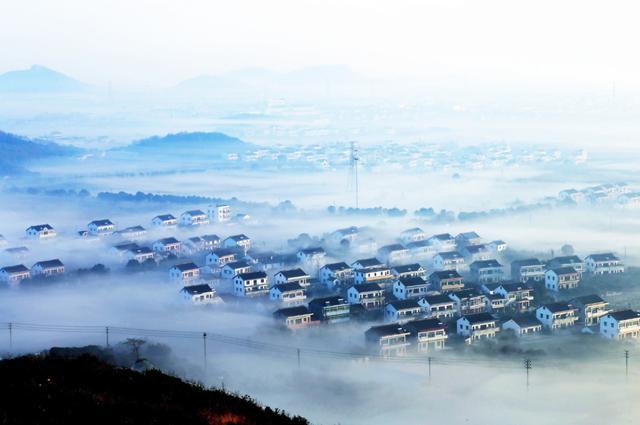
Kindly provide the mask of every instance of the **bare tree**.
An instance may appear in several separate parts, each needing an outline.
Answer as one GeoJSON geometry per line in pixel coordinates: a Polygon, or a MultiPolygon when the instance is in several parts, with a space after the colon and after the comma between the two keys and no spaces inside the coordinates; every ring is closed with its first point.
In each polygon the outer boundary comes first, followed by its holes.
{"type": "Polygon", "coordinates": [[[141,346],[145,344],[147,340],[135,338],[128,338],[124,343],[125,345],[129,346],[132,352],[135,357],[136,361],[140,360],[140,350],[141,346]]]}

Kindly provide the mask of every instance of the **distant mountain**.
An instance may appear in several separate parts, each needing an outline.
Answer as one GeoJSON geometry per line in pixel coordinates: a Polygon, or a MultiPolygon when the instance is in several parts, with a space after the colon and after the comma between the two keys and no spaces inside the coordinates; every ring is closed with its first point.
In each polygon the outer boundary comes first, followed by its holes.
{"type": "Polygon", "coordinates": [[[304,68],[287,73],[279,78],[283,83],[296,84],[316,84],[325,83],[344,85],[360,84],[366,82],[366,78],[355,72],[349,67],[345,65],[322,65],[318,66],[304,68]]]}
{"type": "Polygon", "coordinates": [[[118,149],[121,150],[129,150],[162,153],[203,153],[214,154],[241,153],[256,147],[255,145],[246,142],[234,137],[218,132],[181,132],[160,137],[156,136],[136,141],[126,147],[118,149]]]}
{"type": "Polygon", "coordinates": [[[0,131],[0,174],[14,174],[27,171],[24,165],[32,160],[57,156],[71,156],[79,153],[83,150],[73,147],[60,145],[42,140],[34,140],[13,134],[0,131]]]}
{"type": "Polygon", "coordinates": [[[175,94],[199,94],[232,95],[249,92],[251,91],[252,87],[242,82],[221,76],[207,75],[201,75],[181,82],[170,90],[175,94]]]}
{"type": "Polygon", "coordinates": [[[37,65],[33,65],[30,69],[11,71],[0,75],[0,92],[11,93],[48,93],[77,92],[88,88],[87,85],[66,75],[42,66],[37,65]]]}

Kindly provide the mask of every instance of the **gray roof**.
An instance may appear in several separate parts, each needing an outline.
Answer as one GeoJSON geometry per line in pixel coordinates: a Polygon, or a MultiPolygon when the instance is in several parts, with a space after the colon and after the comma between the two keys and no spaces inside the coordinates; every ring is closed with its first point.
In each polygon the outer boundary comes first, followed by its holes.
{"type": "Polygon", "coordinates": [[[294,268],[296,269],[283,270],[278,273],[278,274],[282,274],[286,279],[299,278],[301,278],[309,276],[305,271],[300,268],[294,268]]]}
{"type": "Polygon", "coordinates": [[[38,265],[44,269],[55,268],[64,267],[63,263],[58,259],[54,259],[50,260],[42,261],[37,262],[34,266],[38,265]]]}
{"type": "Polygon", "coordinates": [[[625,310],[623,310],[609,313],[608,315],[617,320],[617,321],[634,319],[640,317],[640,313],[629,309],[625,310]]]}
{"type": "Polygon", "coordinates": [[[15,273],[20,273],[29,272],[29,269],[25,266],[21,264],[17,265],[9,266],[6,266],[1,269],[0,270],[3,270],[10,274],[15,273]]]}
{"type": "Polygon", "coordinates": [[[301,284],[297,283],[293,282],[294,283],[286,283],[274,285],[271,289],[277,289],[281,292],[285,292],[301,290],[304,289],[299,285],[301,284]]]}
{"type": "Polygon", "coordinates": [[[574,306],[573,308],[570,304],[559,302],[555,302],[557,303],[553,303],[547,304],[541,307],[546,307],[547,309],[553,313],[555,313],[565,311],[574,310],[574,306]]]}
{"type": "Polygon", "coordinates": [[[359,263],[363,268],[374,266],[382,265],[382,264],[377,258],[373,257],[372,258],[368,258],[356,260],[353,264],[359,263]]]}
{"type": "Polygon", "coordinates": [[[339,262],[337,263],[325,264],[327,265],[323,266],[332,271],[339,271],[351,269],[351,267],[344,262],[339,262]]]}
{"type": "Polygon", "coordinates": [[[268,277],[266,273],[262,271],[258,271],[256,272],[251,272],[238,274],[237,277],[238,277],[243,280],[251,280],[264,278],[268,277]]]}
{"type": "Polygon", "coordinates": [[[412,263],[414,264],[410,264],[397,266],[392,267],[392,269],[401,274],[404,273],[414,272],[419,270],[422,266],[421,265],[417,263],[412,263]]]}
{"type": "Polygon", "coordinates": [[[159,215],[153,218],[157,218],[161,220],[162,221],[176,220],[176,219],[173,215],[169,214],[162,214],[164,215],[159,215]]]}
{"type": "Polygon", "coordinates": [[[305,315],[309,315],[311,314],[308,309],[304,306],[296,306],[294,307],[283,308],[278,310],[273,313],[275,317],[292,317],[305,315]]]}
{"type": "Polygon", "coordinates": [[[368,336],[382,337],[387,336],[407,334],[410,333],[408,330],[398,324],[389,324],[387,325],[374,326],[368,329],[365,333],[368,336]]]}
{"type": "Polygon", "coordinates": [[[552,269],[552,271],[558,275],[574,274],[579,273],[572,267],[567,267],[569,266],[565,267],[561,267],[552,269]]]}
{"type": "Polygon", "coordinates": [[[190,270],[199,269],[199,268],[195,263],[191,262],[188,263],[178,264],[173,267],[180,269],[178,270],[182,271],[186,271],[190,270]]]}
{"type": "Polygon", "coordinates": [[[199,210],[190,210],[183,213],[185,214],[192,215],[190,216],[206,215],[203,211],[199,210]]]}
{"type": "Polygon", "coordinates": [[[442,271],[436,271],[431,274],[430,277],[435,277],[441,280],[448,279],[454,279],[462,278],[462,276],[455,270],[444,270],[442,271]]]}
{"type": "Polygon", "coordinates": [[[488,313],[477,313],[479,314],[474,314],[463,316],[465,318],[469,321],[470,324],[474,324],[488,322],[492,322],[497,320],[490,314],[488,313]]]}
{"type": "Polygon", "coordinates": [[[108,219],[98,219],[100,220],[95,220],[89,223],[89,224],[93,224],[98,227],[105,226],[113,225],[113,223],[108,219]]]}
{"type": "Polygon", "coordinates": [[[392,301],[387,304],[393,306],[396,310],[415,309],[419,309],[420,305],[418,304],[417,300],[413,299],[409,299],[405,300],[402,300],[392,301]]]}
{"type": "Polygon", "coordinates": [[[240,260],[242,261],[236,261],[227,263],[224,267],[228,267],[235,270],[243,268],[251,267],[247,263],[247,262],[240,260]]]}
{"type": "Polygon", "coordinates": [[[525,259],[513,261],[510,265],[518,267],[531,266],[535,266],[542,265],[542,263],[539,259],[535,258],[528,258],[530,259],[525,259]]]}
{"type": "Polygon", "coordinates": [[[445,260],[463,259],[464,258],[461,254],[456,251],[452,251],[448,252],[440,252],[435,255],[439,256],[445,260]]]}
{"type": "Polygon", "coordinates": [[[583,305],[605,303],[606,301],[604,300],[599,296],[595,294],[591,294],[582,296],[574,298],[574,301],[583,305]]]}
{"type": "Polygon", "coordinates": [[[163,238],[157,241],[157,242],[162,244],[164,245],[180,243],[179,242],[175,237],[166,237],[168,238],[163,238]]]}
{"type": "Polygon", "coordinates": [[[51,225],[47,224],[41,224],[39,225],[35,225],[31,226],[26,230],[33,229],[39,232],[43,230],[53,230],[53,228],[51,225]]]}
{"type": "Polygon", "coordinates": [[[597,262],[612,261],[619,261],[619,258],[612,253],[604,253],[600,254],[593,254],[588,256],[597,262]]]}
{"type": "Polygon", "coordinates": [[[429,305],[442,304],[447,304],[455,302],[446,295],[442,294],[436,294],[438,295],[433,295],[424,297],[424,299],[429,305]]]}
{"type": "Polygon", "coordinates": [[[404,286],[409,287],[414,286],[427,285],[426,281],[420,277],[414,276],[410,277],[403,277],[399,279],[399,282],[403,284],[404,286]]]}
{"type": "Polygon", "coordinates": [[[201,284],[199,285],[195,285],[183,287],[181,291],[187,293],[191,295],[199,295],[205,293],[211,292],[213,291],[211,287],[209,285],[205,284],[201,284]]]}
{"type": "Polygon", "coordinates": [[[374,283],[364,283],[360,284],[351,286],[357,290],[357,291],[361,293],[366,292],[381,291],[383,290],[378,284],[374,283]]]}
{"type": "Polygon", "coordinates": [[[489,259],[491,260],[484,260],[474,261],[471,265],[470,267],[475,268],[495,268],[502,267],[502,266],[498,261],[494,259],[489,259]]]}

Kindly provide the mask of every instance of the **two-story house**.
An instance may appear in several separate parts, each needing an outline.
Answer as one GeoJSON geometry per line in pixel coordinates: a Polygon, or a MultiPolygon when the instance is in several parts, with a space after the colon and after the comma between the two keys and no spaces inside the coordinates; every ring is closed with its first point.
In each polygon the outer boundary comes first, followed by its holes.
{"type": "Polygon", "coordinates": [[[36,276],[44,276],[48,277],[64,275],[65,271],[65,267],[63,263],[58,259],[51,259],[53,260],[40,261],[34,264],[31,269],[31,275],[35,277],[36,276]]]}
{"type": "Polygon", "coordinates": [[[400,239],[403,244],[406,245],[413,242],[423,241],[427,239],[427,235],[422,229],[418,227],[414,227],[403,231],[400,236],[400,239]]]}
{"type": "Polygon", "coordinates": [[[22,281],[31,277],[30,271],[25,265],[19,264],[20,265],[6,266],[0,269],[0,282],[4,282],[10,285],[17,285],[22,281]]]}
{"type": "Polygon", "coordinates": [[[55,230],[51,225],[47,224],[41,224],[39,225],[35,225],[31,226],[26,229],[26,237],[29,239],[36,239],[40,240],[53,238],[58,234],[55,230]]]}
{"type": "Polygon", "coordinates": [[[417,263],[411,263],[413,264],[398,265],[391,267],[391,274],[397,279],[411,277],[415,277],[424,278],[426,273],[424,267],[417,263]]]}
{"type": "Polygon", "coordinates": [[[445,346],[448,336],[447,326],[437,319],[421,319],[407,322],[403,327],[410,332],[411,339],[415,341],[418,351],[423,352],[428,352],[445,348],[445,346]]]}
{"type": "Polygon", "coordinates": [[[250,238],[243,234],[233,235],[228,237],[223,240],[222,245],[223,248],[232,249],[236,249],[246,255],[251,246],[251,242],[250,238]]]}
{"type": "Polygon", "coordinates": [[[267,296],[269,293],[269,288],[267,274],[261,271],[244,273],[236,275],[233,279],[234,295],[241,297],[254,297],[267,296]]]}
{"type": "Polygon", "coordinates": [[[408,339],[410,332],[402,326],[398,324],[389,324],[387,325],[374,326],[365,331],[365,340],[367,347],[374,351],[379,355],[383,357],[393,357],[406,355],[410,343],[408,339]]]}
{"type": "Polygon", "coordinates": [[[545,265],[539,260],[535,258],[530,258],[528,259],[518,260],[511,262],[511,276],[512,280],[524,283],[529,281],[540,282],[545,279],[545,265]]]}
{"type": "Polygon", "coordinates": [[[300,305],[304,303],[306,299],[306,295],[303,287],[298,282],[293,282],[291,283],[284,283],[276,284],[269,289],[269,296],[270,300],[279,302],[285,305],[290,306],[300,305]]]}
{"type": "Polygon", "coordinates": [[[153,217],[152,222],[153,226],[160,227],[173,227],[177,226],[177,218],[171,214],[163,214],[153,217]]]}
{"type": "Polygon", "coordinates": [[[507,319],[502,325],[502,331],[510,331],[514,333],[518,337],[526,335],[530,335],[535,334],[541,332],[542,328],[542,324],[536,319],[534,315],[525,315],[507,319]]]}
{"type": "Polygon", "coordinates": [[[360,304],[366,309],[375,309],[382,308],[385,304],[385,290],[375,283],[364,283],[352,286],[347,291],[347,299],[350,304],[360,304]]]}
{"type": "Polygon", "coordinates": [[[401,245],[396,243],[397,244],[393,244],[382,246],[378,251],[378,257],[388,264],[391,265],[396,264],[400,264],[406,261],[409,256],[409,250],[401,245]]]}
{"type": "Polygon", "coordinates": [[[591,294],[589,295],[582,296],[572,299],[571,304],[578,310],[579,323],[587,327],[597,326],[599,324],[600,318],[607,314],[611,311],[609,307],[609,303],[604,300],[599,296],[595,294],[591,294]]]}
{"type": "Polygon", "coordinates": [[[225,223],[231,220],[231,206],[224,204],[220,204],[216,205],[209,205],[207,209],[207,213],[211,222],[220,223],[225,223]]]}
{"type": "Polygon", "coordinates": [[[349,320],[351,310],[350,305],[346,299],[340,296],[330,296],[326,297],[316,298],[310,301],[308,305],[309,309],[313,314],[315,319],[318,320],[330,323],[335,323],[349,320]]]}
{"type": "Polygon", "coordinates": [[[249,273],[251,271],[251,267],[246,261],[237,261],[229,262],[224,265],[220,268],[220,277],[223,279],[233,279],[237,275],[245,273],[249,273]]]}
{"type": "Polygon", "coordinates": [[[548,329],[553,330],[570,327],[574,326],[578,321],[577,309],[573,306],[566,303],[558,302],[544,305],[536,309],[536,317],[543,326],[548,329]]]}
{"type": "Polygon", "coordinates": [[[181,289],[184,298],[190,301],[195,304],[212,304],[221,303],[222,299],[217,295],[215,290],[211,288],[208,284],[199,284],[197,285],[186,286],[181,289]]]}
{"type": "Polygon", "coordinates": [[[182,247],[181,242],[174,237],[163,238],[156,241],[152,244],[153,250],[159,253],[170,254],[176,255],[180,253],[182,247]]]}
{"type": "Polygon", "coordinates": [[[494,254],[487,246],[483,244],[477,245],[465,245],[457,250],[464,256],[466,262],[470,264],[475,261],[479,261],[488,260],[492,258],[494,254]]]}
{"type": "Polygon", "coordinates": [[[456,246],[456,242],[454,237],[448,233],[444,233],[442,234],[437,234],[430,237],[427,240],[428,243],[435,248],[436,252],[445,252],[455,250],[456,246]]]}
{"type": "Polygon", "coordinates": [[[394,280],[389,268],[385,266],[371,266],[371,267],[355,269],[354,272],[354,282],[356,285],[364,283],[375,283],[388,290],[391,291],[394,280]]]}
{"type": "Polygon", "coordinates": [[[475,245],[479,245],[482,243],[482,239],[474,230],[469,232],[463,232],[458,234],[455,238],[456,243],[458,247],[471,246],[475,245]]]}
{"type": "Polygon", "coordinates": [[[600,335],[609,339],[617,340],[636,339],[640,338],[640,313],[632,310],[623,310],[611,312],[600,318],[600,335]]]}
{"type": "Polygon", "coordinates": [[[180,219],[180,224],[183,226],[191,226],[208,225],[210,222],[207,214],[200,210],[190,210],[181,214],[180,219]]]}
{"type": "Polygon", "coordinates": [[[189,263],[178,264],[170,268],[169,272],[170,280],[182,283],[186,286],[188,286],[191,284],[196,284],[200,277],[200,270],[198,266],[192,262],[187,262],[189,263]]]}
{"type": "Polygon", "coordinates": [[[97,236],[101,236],[110,235],[114,232],[115,228],[115,224],[108,219],[102,219],[98,220],[91,221],[88,225],[88,230],[91,235],[97,236]]]}
{"type": "Polygon", "coordinates": [[[480,284],[485,283],[498,283],[502,281],[504,276],[504,270],[502,265],[495,259],[490,260],[476,261],[471,264],[470,267],[471,276],[474,281],[480,284]]]}
{"type": "Polygon", "coordinates": [[[455,251],[449,251],[445,252],[439,252],[434,256],[432,261],[433,265],[433,269],[437,271],[448,270],[454,270],[460,272],[465,269],[465,259],[459,252],[455,251]]]}
{"type": "Polygon", "coordinates": [[[444,294],[438,294],[436,295],[430,295],[418,300],[418,302],[426,316],[430,318],[435,318],[441,320],[449,320],[457,315],[456,302],[444,294]]]}
{"type": "Polygon", "coordinates": [[[506,299],[506,307],[511,310],[517,312],[521,312],[528,311],[532,306],[534,298],[533,289],[518,282],[511,283],[503,283],[499,284],[493,293],[500,295],[506,299]]]}
{"type": "Polygon", "coordinates": [[[581,274],[584,272],[584,262],[578,256],[574,255],[570,255],[568,256],[562,256],[553,258],[547,262],[547,270],[558,268],[570,267],[574,269],[581,274]]]}
{"type": "Polygon", "coordinates": [[[298,329],[307,327],[313,323],[313,313],[309,311],[307,307],[303,306],[296,306],[292,307],[288,307],[277,310],[273,315],[276,319],[281,321],[288,329],[298,329]]]}
{"type": "Polygon", "coordinates": [[[580,280],[580,273],[571,267],[561,267],[545,271],[545,286],[548,290],[556,292],[569,289],[574,289],[578,287],[580,280]]]}
{"type": "Polygon", "coordinates": [[[465,342],[471,344],[477,341],[492,339],[496,337],[500,329],[497,325],[497,321],[490,313],[479,313],[460,317],[456,322],[457,333],[465,337],[465,342]]]}
{"type": "Polygon", "coordinates": [[[326,286],[329,290],[333,290],[339,287],[343,287],[351,283],[353,279],[353,272],[351,267],[344,262],[340,262],[336,263],[325,264],[319,271],[319,279],[322,284],[326,286]]]}
{"type": "Polygon", "coordinates": [[[464,279],[457,271],[453,270],[447,270],[445,271],[437,271],[432,273],[429,277],[429,281],[432,288],[440,292],[444,293],[461,290],[465,288],[464,279]]]}
{"type": "Polygon", "coordinates": [[[398,300],[389,302],[385,307],[384,311],[385,321],[390,322],[396,322],[403,323],[409,320],[422,316],[422,309],[417,300],[413,299],[406,300],[398,300]]]}
{"type": "Polygon", "coordinates": [[[304,288],[309,287],[310,283],[310,275],[300,268],[296,268],[294,269],[284,270],[280,271],[274,275],[274,281],[279,284],[280,283],[297,283],[304,288]]]}
{"type": "Polygon", "coordinates": [[[421,298],[427,295],[428,289],[428,283],[420,277],[414,276],[410,277],[402,277],[393,283],[393,293],[397,299],[401,300],[408,299],[414,299],[421,298]]]}
{"type": "Polygon", "coordinates": [[[612,253],[605,253],[601,254],[594,254],[590,255],[585,258],[585,271],[593,275],[612,274],[623,273],[625,269],[623,262],[616,256],[612,253]]]}
{"type": "Polygon", "coordinates": [[[448,293],[449,298],[455,302],[456,309],[459,315],[467,315],[487,312],[489,308],[489,301],[487,297],[474,288],[470,288],[448,293]]]}

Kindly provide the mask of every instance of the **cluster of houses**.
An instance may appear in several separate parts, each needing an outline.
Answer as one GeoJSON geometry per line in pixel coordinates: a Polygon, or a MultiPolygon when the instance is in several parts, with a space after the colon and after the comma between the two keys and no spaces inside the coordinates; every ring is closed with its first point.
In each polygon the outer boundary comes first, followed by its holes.
{"type": "MultiPolygon", "coordinates": [[[[141,246],[147,232],[141,225],[117,230],[113,222],[105,219],[89,222],[87,233],[97,236],[117,235],[122,239],[112,247],[113,255],[129,262],[143,263],[163,259],[172,259],[168,272],[169,280],[178,284],[184,297],[198,304],[210,304],[222,301],[217,289],[228,283],[228,296],[273,304],[276,309],[274,316],[281,325],[294,329],[325,323],[336,323],[354,319],[381,323],[365,331],[365,342],[384,356],[403,355],[409,348],[424,351],[444,348],[451,335],[469,344],[494,338],[502,331],[520,336],[575,327],[613,339],[640,338],[640,315],[630,310],[611,311],[608,303],[597,295],[577,297],[568,302],[536,303],[534,291],[541,288],[552,293],[562,293],[577,288],[584,274],[597,275],[622,273],[625,269],[622,261],[612,253],[591,254],[583,259],[574,255],[556,257],[546,261],[533,258],[511,261],[508,267],[504,264],[506,242],[499,240],[484,242],[476,232],[464,232],[454,236],[448,233],[429,235],[418,227],[402,231],[396,242],[376,248],[376,255],[337,262],[340,256],[345,259],[374,244],[367,233],[356,227],[340,229],[325,236],[319,246],[305,247],[289,253],[259,252],[252,248],[252,240],[246,234],[236,234],[223,238],[210,234],[179,240],[174,237],[165,237],[141,246]]],[[[220,223],[231,219],[228,206],[215,206],[205,213],[200,210],[187,211],[178,219],[169,214],[155,216],[152,220],[154,226],[165,227],[182,226],[197,227],[213,219],[220,223]]],[[[35,263],[31,269],[21,264],[0,268],[0,280],[14,286],[33,276],[56,276],[64,273],[64,264],[57,259],[35,263]]],[[[42,239],[55,237],[55,230],[46,224],[27,228],[27,237],[42,239]]]]}
{"type": "Polygon", "coordinates": [[[573,188],[563,190],[559,192],[558,197],[561,201],[570,202],[577,204],[608,205],[616,204],[628,208],[636,208],[640,207],[640,192],[634,191],[627,183],[608,183],[600,185],[592,186],[580,190],[573,188]]]}

